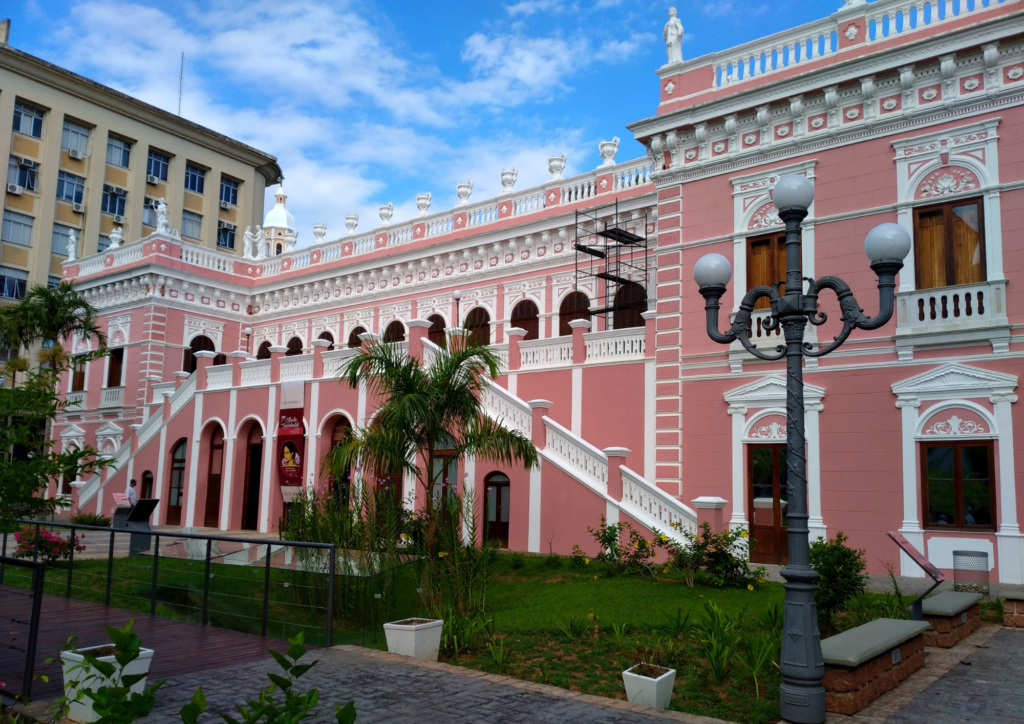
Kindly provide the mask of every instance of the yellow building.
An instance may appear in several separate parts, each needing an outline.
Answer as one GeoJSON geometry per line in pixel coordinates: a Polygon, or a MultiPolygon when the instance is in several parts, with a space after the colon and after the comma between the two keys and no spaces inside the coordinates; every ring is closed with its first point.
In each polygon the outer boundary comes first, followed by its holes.
{"type": "Polygon", "coordinates": [[[57,283],[72,233],[78,240],[78,257],[105,249],[117,228],[126,241],[150,234],[156,226],[155,200],[165,198],[170,223],[179,228],[184,241],[241,255],[243,229],[263,221],[265,187],[282,176],[275,157],[9,46],[9,20],[0,24],[0,123],[12,122],[11,133],[0,132],[0,158],[8,158],[0,252],[0,299],[18,299],[30,285],[57,283]]]}

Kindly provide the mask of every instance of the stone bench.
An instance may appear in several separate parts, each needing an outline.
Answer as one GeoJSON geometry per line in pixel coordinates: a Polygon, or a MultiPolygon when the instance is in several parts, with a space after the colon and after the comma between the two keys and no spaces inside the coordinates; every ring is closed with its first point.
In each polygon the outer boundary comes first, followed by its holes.
{"type": "Polygon", "coordinates": [[[1007,592],[1000,595],[1003,600],[1003,625],[1009,627],[1024,628],[1024,591],[1018,592],[1007,592]]]}
{"type": "Polygon", "coordinates": [[[912,673],[924,666],[924,633],[930,629],[929,622],[891,619],[878,619],[821,641],[825,668],[824,687],[826,691],[826,707],[828,711],[851,716],[864,708],[871,702],[895,687],[912,673]]]}
{"type": "Polygon", "coordinates": [[[950,648],[980,627],[981,621],[980,601],[984,598],[981,593],[947,591],[922,601],[923,619],[932,626],[924,635],[925,646],[950,648]]]}

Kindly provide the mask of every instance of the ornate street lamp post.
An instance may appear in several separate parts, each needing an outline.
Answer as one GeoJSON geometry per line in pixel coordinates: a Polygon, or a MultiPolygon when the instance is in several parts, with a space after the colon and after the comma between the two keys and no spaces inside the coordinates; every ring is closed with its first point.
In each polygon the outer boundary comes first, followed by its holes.
{"type": "Polygon", "coordinates": [[[895,279],[913,242],[908,232],[900,225],[888,223],[877,226],[866,236],[865,251],[878,278],[881,310],[875,318],[866,317],[847,284],[837,277],[801,278],[801,224],[814,197],[813,184],[804,176],[792,175],[782,178],[775,187],[772,199],[786,227],[786,277],[782,294],[779,284],[755,287],[746,293],[728,333],[718,331],[719,302],[733,273],[728,260],[720,254],[706,254],[694,265],[694,278],[705,301],[708,336],[724,345],[738,339],[746,350],[758,358],[772,361],[787,360],[787,474],[788,496],[788,564],[780,573],[786,580],[781,666],[780,714],[784,720],[798,724],[821,724],[826,719],[823,664],[814,597],[817,573],[809,564],[808,515],[806,475],[802,357],[822,357],[839,347],[855,328],[871,330],[880,328],[889,321],[894,307],[895,279]],[[843,325],[841,332],[825,348],[817,350],[803,341],[807,323],[822,325],[828,317],[818,311],[818,293],[828,288],[838,296],[843,325]],[[771,352],[760,351],[750,340],[751,315],[755,305],[762,297],[770,299],[771,315],[762,325],[765,330],[783,329],[785,343],[771,352]]]}

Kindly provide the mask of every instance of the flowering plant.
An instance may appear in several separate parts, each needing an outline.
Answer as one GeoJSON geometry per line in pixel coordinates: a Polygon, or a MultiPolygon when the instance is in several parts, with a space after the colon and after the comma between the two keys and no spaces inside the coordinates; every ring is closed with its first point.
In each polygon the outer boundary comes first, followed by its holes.
{"type": "MultiPolygon", "coordinates": [[[[49,564],[57,560],[69,558],[73,547],[76,552],[84,551],[87,547],[79,541],[85,536],[78,536],[63,538],[45,529],[38,529],[38,558],[42,559],[44,563],[49,564]]],[[[35,529],[28,526],[15,533],[17,548],[13,555],[18,558],[32,558],[37,546],[37,537],[35,529]]]]}

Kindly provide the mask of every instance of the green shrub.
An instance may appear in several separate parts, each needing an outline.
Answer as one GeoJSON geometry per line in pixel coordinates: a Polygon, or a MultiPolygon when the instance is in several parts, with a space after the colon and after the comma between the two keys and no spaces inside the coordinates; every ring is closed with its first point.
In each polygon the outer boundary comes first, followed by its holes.
{"type": "Polygon", "coordinates": [[[71,515],[70,520],[72,524],[101,527],[111,527],[111,519],[101,514],[79,511],[71,515]]]}
{"type": "Polygon", "coordinates": [[[840,530],[832,540],[816,540],[810,544],[810,564],[819,574],[816,586],[815,601],[819,617],[829,623],[837,612],[845,608],[854,597],[865,591],[867,582],[865,552],[846,545],[848,537],[840,530]]]}
{"type": "Polygon", "coordinates": [[[682,529],[682,525],[677,525],[686,539],[686,543],[680,543],[655,530],[655,540],[668,551],[671,565],[685,572],[688,584],[692,587],[694,571],[701,570],[704,574],[705,582],[713,586],[723,588],[750,587],[763,582],[767,571],[762,567],[751,570],[748,564],[748,533],[743,529],[726,530],[720,533],[712,533],[709,524],[705,521],[696,534],[682,529]]]}
{"type": "Polygon", "coordinates": [[[514,570],[519,570],[525,567],[525,557],[520,553],[513,553],[509,555],[509,563],[510,567],[514,570]]]}
{"type": "Polygon", "coordinates": [[[589,564],[589,559],[582,550],[579,545],[574,545],[572,551],[569,561],[571,569],[580,569],[589,564]]]}

